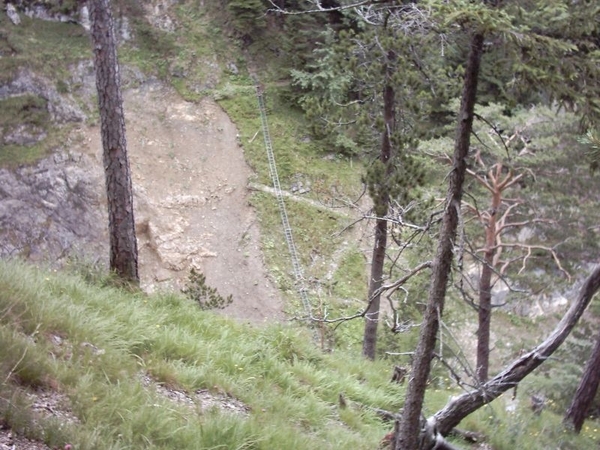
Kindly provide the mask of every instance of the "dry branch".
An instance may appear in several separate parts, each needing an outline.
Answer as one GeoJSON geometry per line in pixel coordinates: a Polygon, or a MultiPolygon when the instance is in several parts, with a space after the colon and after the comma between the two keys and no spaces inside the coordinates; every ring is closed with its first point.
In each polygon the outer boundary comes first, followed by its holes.
{"type": "Polygon", "coordinates": [[[373,297],[377,295],[381,295],[384,291],[392,291],[388,294],[390,295],[407,282],[410,278],[414,276],[424,269],[431,267],[432,263],[431,261],[427,261],[422,263],[413,269],[405,276],[391,283],[381,286],[378,290],[374,292],[373,297]]]}
{"type": "Polygon", "coordinates": [[[563,343],[574,327],[596,293],[600,288],[600,267],[598,265],[582,286],[577,297],[572,303],[569,309],[555,329],[548,338],[528,353],[524,354],[508,366],[504,370],[484,384],[477,390],[463,394],[451,400],[447,405],[428,420],[434,422],[438,432],[445,436],[467,416],[481,407],[495,399],[508,390],[517,386],[519,382],[551,356],[558,347],[563,343]]]}
{"type": "Polygon", "coordinates": [[[291,15],[315,13],[323,13],[339,11],[371,5],[384,4],[390,3],[390,0],[360,0],[354,3],[347,5],[328,7],[322,6],[322,5],[320,0],[313,0],[312,2],[315,6],[314,8],[303,11],[291,11],[283,8],[276,4],[273,0],[269,0],[269,3],[274,7],[270,11],[282,14],[291,15]]]}

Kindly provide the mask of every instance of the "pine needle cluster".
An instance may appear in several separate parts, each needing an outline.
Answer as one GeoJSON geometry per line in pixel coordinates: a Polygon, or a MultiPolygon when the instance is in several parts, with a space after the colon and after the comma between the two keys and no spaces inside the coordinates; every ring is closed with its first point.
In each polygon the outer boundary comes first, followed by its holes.
{"type": "Polygon", "coordinates": [[[187,283],[185,288],[181,290],[184,295],[198,304],[202,310],[223,309],[232,303],[233,299],[232,295],[225,297],[221,296],[216,289],[207,285],[205,275],[191,268],[187,283]]]}

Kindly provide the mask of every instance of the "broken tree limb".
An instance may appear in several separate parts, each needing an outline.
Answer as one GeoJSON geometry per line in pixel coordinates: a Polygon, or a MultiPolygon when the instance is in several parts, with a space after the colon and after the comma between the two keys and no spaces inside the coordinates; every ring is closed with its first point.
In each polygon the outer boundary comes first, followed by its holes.
{"type": "Polygon", "coordinates": [[[563,343],[574,327],[589,304],[595,294],[600,288],[600,266],[597,266],[582,286],[577,297],[572,303],[569,309],[549,337],[528,353],[524,354],[508,366],[501,372],[474,391],[468,392],[452,399],[445,407],[429,419],[434,422],[438,432],[445,436],[467,416],[481,407],[495,399],[508,390],[517,386],[519,382],[551,356],[558,347],[563,343]]]}

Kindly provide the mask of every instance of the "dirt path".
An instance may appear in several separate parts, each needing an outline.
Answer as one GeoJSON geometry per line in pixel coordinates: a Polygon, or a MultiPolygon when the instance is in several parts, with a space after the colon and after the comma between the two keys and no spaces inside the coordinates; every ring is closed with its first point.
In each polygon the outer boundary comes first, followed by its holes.
{"type": "MultiPolygon", "coordinates": [[[[260,246],[260,235],[254,210],[248,204],[248,179],[251,173],[237,140],[237,129],[226,114],[213,100],[205,99],[199,105],[183,101],[173,90],[158,83],[146,83],[141,88],[125,92],[124,96],[128,145],[133,179],[140,258],[140,272],[143,288],[150,292],[160,289],[181,289],[192,267],[204,272],[209,285],[217,288],[222,295],[233,295],[234,302],[224,311],[227,315],[254,322],[283,319],[283,303],[264,266],[260,246]]],[[[98,128],[86,131],[91,153],[100,161],[101,151],[98,128]]]]}

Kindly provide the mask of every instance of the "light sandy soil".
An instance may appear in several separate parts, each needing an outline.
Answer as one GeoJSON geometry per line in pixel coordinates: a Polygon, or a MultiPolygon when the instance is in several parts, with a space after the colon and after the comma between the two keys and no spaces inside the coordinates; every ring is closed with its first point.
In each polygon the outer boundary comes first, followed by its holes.
{"type": "MultiPolygon", "coordinates": [[[[283,303],[279,293],[269,278],[263,262],[259,228],[254,210],[249,205],[248,181],[252,174],[244,159],[243,149],[239,146],[236,127],[222,109],[213,100],[205,99],[199,104],[186,102],[173,90],[159,83],[147,82],[142,87],[124,92],[126,128],[136,207],[136,218],[142,285],[145,290],[180,289],[184,286],[192,266],[205,274],[209,285],[218,289],[221,296],[233,295],[233,303],[223,312],[229,316],[255,323],[283,319],[283,303]]],[[[92,128],[85,131],[88,150],[101,164],[101,147],[98,128],[92,128]]]]}

